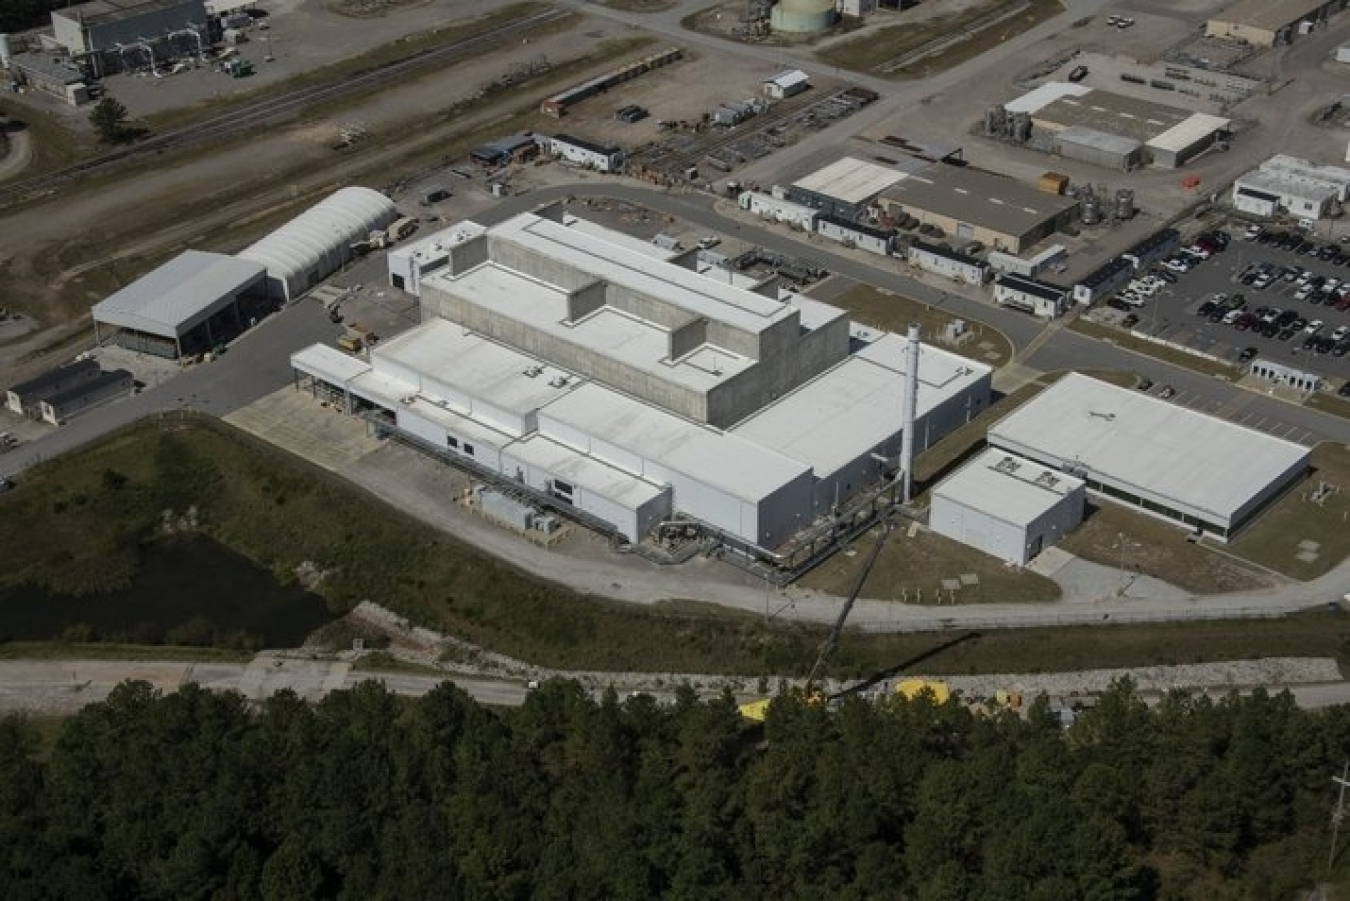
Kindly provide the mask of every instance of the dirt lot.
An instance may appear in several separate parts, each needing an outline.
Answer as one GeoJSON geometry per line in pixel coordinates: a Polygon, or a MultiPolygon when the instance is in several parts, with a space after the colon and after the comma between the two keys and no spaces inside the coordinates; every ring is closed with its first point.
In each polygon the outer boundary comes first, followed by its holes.
{"type": "MultiPolygon", "coordinates": [[[[612,22],[575,19],[573,25],[512,48],[493,50],[488,57],[401,83],[378,95],[326,109],[311,110],[300,120],[239,145],[128,169],[122,176],[64,190],[59,202],[0,215],[0,231],[6,235],[0,265],[12,290],[5,300],[43,325],[40,332],[0,343],[0,378],[24,377],[47,365],[53,347],[64,357],[86,341],[87,307],[185,247],[233,252],[346,182],[391,186],[412,173],[426,174],[457,161],[475,144],[521,130],[566,131],[591,140],[617,140],[628,146],[655,132],[655,118],[700,116],[707,100],[750,95],[775,67],[701,51],[689,59],[625,85],[623,99],[652,109],[651,119],[629,127],[612,119],[615,95],[582,104],[562,122],[536,113],[541,98],[650,50],[652,38],[612,22]],[[505,94],[460,112],[483,83],[542,57],[549,61],[552,70],[505,94]],[[344,126],[357,123],[367,136],[354,150],[338,154],[330,148],[344,126]],[[108,228],[90,232],[88,222],[108,223],[108,228]],[[594,60],[585,67],[572,62],[584,58],[594,60]]],[[[302,15],[327,23],[311,35],[312,53],[297,41],[289,51],[272,44],[280,62],[315,64],[331,60],[343,34],[365,35],[366,45],[396,33],[416,33],[447,10],[448,1],[398,9],[376,20],[353,20],[328,13],[314,0],[286,0],[269,18],[273,35],[285,34],[302,15]]],[[[125,79],[158,98],[218,73],[194,72],[167,79],[125,79]]],[[[192,102],[193,90],[185,90],[177,102],[192,102]]]]}

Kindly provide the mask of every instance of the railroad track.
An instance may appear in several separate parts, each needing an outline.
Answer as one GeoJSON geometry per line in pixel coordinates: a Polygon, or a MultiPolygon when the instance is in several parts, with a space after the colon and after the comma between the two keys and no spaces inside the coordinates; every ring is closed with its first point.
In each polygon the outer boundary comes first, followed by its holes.
{"type": "Polygon", "coordinates": [[[54,194],[61,186],[83,176],[91,175],[138,157],[197,145],[237,135],[242,129],[259,127],[288,117],[310,105],[329,101],[359,92],[394,77],[465,56],[484,46],[570,15],[566,10],[550,9],[442,46],[428,49],[357,72],[336,83],[304,87],[224,113],[216,117],[159,134],[133,145],[39,176],[0,187],[0,209],[37,196],[54,194]]]}

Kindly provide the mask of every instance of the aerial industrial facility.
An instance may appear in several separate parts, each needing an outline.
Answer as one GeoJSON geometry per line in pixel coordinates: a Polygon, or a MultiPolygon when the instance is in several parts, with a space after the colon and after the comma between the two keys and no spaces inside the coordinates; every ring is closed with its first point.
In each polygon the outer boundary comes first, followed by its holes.
{"type": "Polygon", "coordinates": [[[890,481],[901,463],[903,397],[911,365],[917,365],[917,402],[910,440],[921,451],[983,410],[989,402],[990,368],[925,344],[854,325],[843,310],[799,295],[767,296],[694,271],[694,255],[658,247],[563,213],[554,217],[525,213],[490,228],[464,222],[389,255],[391,283],[420,296],[424,323],[372,350],[368,364],[318,344],[292,356],[297,378],[393,431],[542,502],[634,543],[674,516],[744,546],[771,550],[856,496],[890,481]]]}

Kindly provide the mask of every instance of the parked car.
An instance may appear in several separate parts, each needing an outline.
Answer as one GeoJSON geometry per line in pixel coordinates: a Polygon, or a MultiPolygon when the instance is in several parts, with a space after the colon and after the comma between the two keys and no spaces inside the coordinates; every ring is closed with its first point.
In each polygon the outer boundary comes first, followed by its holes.
{"type": "Polygon", "coordinates": [[[1176,395],[1176,391],[1171,385],[1164,385],[1160,390],[1158,396],[1162,399],[1169,399],[1176,395]]]}
{"type": "Polygon", "coordinates": [[[1241,351],[1238,358],[1242,362],[1247,362],[1254,358],[1259,352],[1258,348],[1254,346],[1248,346],[1241,351]]]}

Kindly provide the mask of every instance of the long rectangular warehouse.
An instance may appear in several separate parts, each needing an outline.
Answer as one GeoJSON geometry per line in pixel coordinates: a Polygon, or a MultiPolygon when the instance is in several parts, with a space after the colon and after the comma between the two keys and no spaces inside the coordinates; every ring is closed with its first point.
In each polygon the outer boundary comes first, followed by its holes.
{"type": "Polygon", "coordinates": [[[1093,493],[1160,517],[1171,519],[1226,540],[1307,471],[1311,451],[1307,447],[1073,372],[989,428],[988,444],[1084,479],[1093,493]]]}

